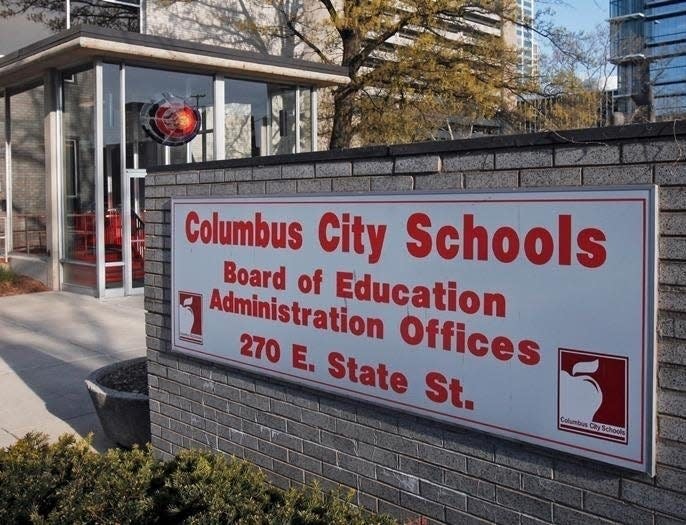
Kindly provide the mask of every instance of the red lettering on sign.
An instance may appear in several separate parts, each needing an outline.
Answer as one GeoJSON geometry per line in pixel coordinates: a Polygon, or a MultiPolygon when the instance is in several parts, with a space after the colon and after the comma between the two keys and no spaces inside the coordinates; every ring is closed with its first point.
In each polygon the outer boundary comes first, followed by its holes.
{"type": "MultiPolygon", "coordinates": [[[[441,259],[450,260],[457,259],[487,261],[493,257],[500,262],[508,264],[522,258],[538,266],[550,263],[555,257],[559,266],[570,266],[573,261],[573,227],[572,216],[562,214],[557,217],[557,232],[542,226],[536,226],[524,232],[520,232],[509,226],[498,227],[491,236],[487,227],[476,224],[474,214],[463,214],[462,219],[462,230],[453,225],[442,225],[433,233],[432,228],[433,224],[429,214],[418,212],[410,215],[406,223],[406,231],[411,240],[406,243],[406,248],[409,254],[419,259],[427,257],[435,252],[441,259]]],[[[584,228],[579,231],[576,238],[577,244],[576,262],[587,268],[596,268],[605,263],[607,253],[603,244],[606,239],[604,232],[596,228],[584,228]]]]}

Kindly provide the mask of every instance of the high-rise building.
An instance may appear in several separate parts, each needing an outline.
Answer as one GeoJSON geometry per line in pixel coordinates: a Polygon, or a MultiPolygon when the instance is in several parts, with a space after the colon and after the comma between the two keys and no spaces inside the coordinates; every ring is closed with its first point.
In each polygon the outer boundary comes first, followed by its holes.
{"type": "Polygon", "coordinates": [[[519,15],[522,22],[516,29],[516,41],[519,52],[519,70],[522,77],[530,77],[536,74],[538,59],[538,49],[535,37],[535,33],[531,26],[534,22],[535,18],[535,0],[518,0],[519,15]]]}
{"type": "Polygon", "coordinates": [[[638,120],[663,120],[686,114],[686,0],[610,0],[611,48],[611,61],[618,66],[618,111],[624,115],[625,121],[638,120]]]}

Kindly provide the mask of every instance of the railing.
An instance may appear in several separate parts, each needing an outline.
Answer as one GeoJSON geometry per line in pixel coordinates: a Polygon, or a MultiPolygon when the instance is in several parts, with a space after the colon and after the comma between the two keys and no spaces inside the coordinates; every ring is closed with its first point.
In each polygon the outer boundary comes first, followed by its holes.
{"type": "Polygon", "coordinates": [[[131,239],[132,249],[132,254],[142,260],[144,259],[145,241],[145,224],[143,219],[136,213],[132,211],[131,239]]]}
{"type": "Polygon", "coordinates": [[[95,249],[96,245],[95,240],[96,236],[95,213],[68,214],[67,218],[67,237],[71,242],[68,256],[78,258],[83,258],[94,257],[95,249]]]}
{"type": "Polygon", "coordinates": [[[39,254],[43,255],[47,253],[47,238],[46,215],[42,214],[23,214],[15,213],[12,218],[13,228],[13,236],[12,251],[29,255],[34,254],[39,254]]]}
{"type": "MultiPolygon", "coordinates": [[[[72,214],[68,215],[69,231],[73,240],[73,255],[79,258],[94,256],[96,231],[95,226],[95,213],[72,214]]],[[[118,209],[111,209],[105,214],[104,237],[105,250],[121,251],[123,243],[122,232],[122,218],[118,209]]],[[[144,219],[136,213],[132,212],[131,236],[132,256],[140,259],[144,259],[145,239],[145,226],[144,219]]]]}

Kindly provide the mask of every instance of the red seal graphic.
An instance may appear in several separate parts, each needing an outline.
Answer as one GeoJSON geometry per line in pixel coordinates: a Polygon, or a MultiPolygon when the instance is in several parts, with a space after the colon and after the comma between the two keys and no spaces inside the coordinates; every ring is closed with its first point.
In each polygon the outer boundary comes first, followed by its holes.
{"type": "Polygon", "coordinates": [[[140,122],[147,135],[160,144],[167,146],[178,146],[186,144],[196,136],[201,126],[201,116],[199,110],[188,101],[164,92],[162,100],[144,105],[140,113],[140,122]]]}
{"type": "Polygon", "coordinates": [[[193,293],[191,292],[179,291],[177,309],[176,313],[178,326],[179,339],[198,344],[202,344],[203,340],[203,333],[202,312],[203,298],[202,294],[193,293]]]}
{"type": "Polygon", "coordinates": [[[601,439],[628,444],[628,373],[629,361],[627,357],[610,355],[559,348],[558,395],[558,428],[565,431],[592,436],[601,439]]]}

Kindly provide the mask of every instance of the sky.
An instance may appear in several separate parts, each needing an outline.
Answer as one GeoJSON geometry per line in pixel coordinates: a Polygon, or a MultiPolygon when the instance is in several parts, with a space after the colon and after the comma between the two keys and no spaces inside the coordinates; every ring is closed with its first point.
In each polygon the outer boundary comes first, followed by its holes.
{"type": "Polygon", "coordinates": [[[556,13],[553,20],[556,25],[565,27],[571,31],[588,31],[592,30],[600,23],[606,23],[609,16],[609,0],[539,0],[535,3],[538,9],[549,8],[556,13]]]}

